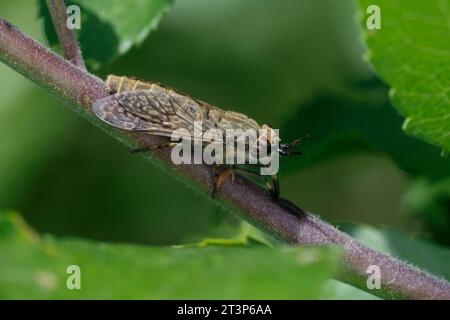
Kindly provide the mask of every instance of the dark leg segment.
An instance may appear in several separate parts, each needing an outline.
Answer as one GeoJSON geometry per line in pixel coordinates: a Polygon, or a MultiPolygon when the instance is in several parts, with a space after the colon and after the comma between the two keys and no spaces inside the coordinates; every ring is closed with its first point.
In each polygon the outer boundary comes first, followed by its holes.
{"type": "Polygon", "coordinates": [[[234,183],[235,177],[235,168],[233,167],[225,167],[225,169],[221,168],[220,166],[214,165],[213,169],[214,175],[214,182],[213,187],[211,193],[211,197],[215,196],[217,190],[221,187],[228,177],[231,177],[231,183],[234,183]]]}
{"type": "Polygon", "coordinates": [[[277,175],[272,175],[270,181],[268,176],[265,176],[265,184],[266,188],[269,192],[271,196],[274,201],[278,200],[280,193],[280,189],[277,175]]]}
{"type": "Polygon", "coordinates": [[[145,152],[156,149],[160,149],[168,147],[173,147],[178,143],[176,142],[170,142],[168,143],[163,143],[146,147],[143,147],[132,149],[131,150],[132,153],[136,153],[145,152]]]}

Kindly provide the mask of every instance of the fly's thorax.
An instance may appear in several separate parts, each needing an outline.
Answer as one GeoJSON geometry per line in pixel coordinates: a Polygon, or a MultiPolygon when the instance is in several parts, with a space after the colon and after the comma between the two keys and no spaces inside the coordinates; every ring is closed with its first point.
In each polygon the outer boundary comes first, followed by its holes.
{"type": "Polygon", "coordinates": [[[280,141],[279,134],[279,130],[277,129],[275,129],[270,126],[266,124],[263,124],[260,131],[261,132],[260,135],[262,138],[266,139],[268,144],[274,145],[278,145],[280,141]]]}
{"type": "Polygon", "coordinates": [[[218,108],[214,108],[208,111],[208,120],[209,120],[216,124],[216,128],[223,131],[223,135],[225,144],[236,146],[236,153],[234,156],[235,158],[237,154],[241,153],[246,160],[248,164],[249,157],[257,160],[261,154],[266,155],[271,152],[271,137],[275,136],[275,130],[266,125],[260,127],[256,121],[241,113],[230,111],[224,111],[218,108]]]}
{"type": "Polygon", "coordinates": [[[208,114],[209,119],[216,123],[218,128],[225,130],[230,129],[241,129],[245,131],[248,130],[253,130],[258,131],[260,128],[257,122],[254,120],[241,113],[230,111],[224,111],[215,107],[214,109],[210,110],[208,114]]]}

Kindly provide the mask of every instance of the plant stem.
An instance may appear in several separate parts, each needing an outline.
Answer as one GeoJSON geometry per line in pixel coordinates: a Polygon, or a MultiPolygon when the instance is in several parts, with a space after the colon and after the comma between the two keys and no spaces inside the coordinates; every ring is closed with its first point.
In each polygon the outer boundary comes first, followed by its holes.
{"type": "Polygon", "coordinates": [[[85,65],[80,48],[77,41],[76,36],[74,31],[68,28],[66,23],[67,19],[67,9],[65,4],[63,0],[47,0],[47,4],[57,35],[65,56],[65,58],[80,68],[85,69],[85,65]]]}
{"type": "MultiPolygon", "coordinates": [[[[217,191],[215,200],[225,205],[245,219],[286,243],[305,245],[334,245],[343,247],[345,251],[342,261],[343,270],[336,278],[370,293],[384,298],[437,299],[450,299],[450,284],[414,267],[371,249],[313,215],[298,208],[286,200],[275,202],[258,186],[238,175],[233,185],[229,180],[217,191]],[[377,265],[381,272],[381,289],[369,290],[366,285],[366,269],[372,265],[377,265]]],[[[165,140],[159,137],[143,133],[128,133],[103,125],[90,111],[93,101],[107,96],[108,92],[101,80],[66,61],[24,34],[4,20],[0,19],[0,59],[11,67],[47,90],[56,97],[69,104],[76,110],[82,109],[92,122],[103,127],[116,139],[146,146],[158,144],[165,140]]],[[[172,163],[169,150],[157,149],[148,155],[174,176],[182,178],[202,192],[208,194],[213,178],[211,167],[206,165],[185,165],[177,166],[172,163]]]]}

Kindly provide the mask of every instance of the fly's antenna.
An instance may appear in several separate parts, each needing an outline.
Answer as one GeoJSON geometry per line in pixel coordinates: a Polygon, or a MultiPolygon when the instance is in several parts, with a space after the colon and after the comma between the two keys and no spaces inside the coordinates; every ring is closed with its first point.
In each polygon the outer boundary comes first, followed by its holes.
{"type": "Polygon", "coordinates": [[[290,147],[294,147],[294,146],[298,145],[305,140],[309,139],[311,135],[307,134],[302,137],[297,139],[290,143],[290,147]]]}
{"type": "Polygon", "coordinates": [[[310,138],[310,136],[311,135],[307,134],[302,137],[295,140],[290,143],[286,144],[280,144],[280,146],[279,151],[281,155],[289,156],[290,155],[300,155],[304,154],[300,151],[294,151],[293,148],[301,143],[305,140],[310,138]]]}

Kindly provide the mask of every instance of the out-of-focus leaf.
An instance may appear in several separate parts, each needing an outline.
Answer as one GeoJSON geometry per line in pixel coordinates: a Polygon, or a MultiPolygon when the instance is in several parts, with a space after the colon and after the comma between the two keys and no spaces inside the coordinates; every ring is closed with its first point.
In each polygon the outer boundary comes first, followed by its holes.
{"type": "Polygon", "coordinates": [[[26,194],[32,184],[38,181],[39,174],[43,167],[58,157],[60,153],[70,148],[69,143],[71,134],[76,134],[76,120],[62,107],[58,106],[54,100],[50,100],[45,92],[33,90],[34,88],[26,86],[18,86],[20,92],[15,98],[8,101],[0,107],[0,208],[3,209],[19,202],[23,202],[26,194]]]}
{"type": "Polygon", "coordinates": [[[42,239],[30,230],[17,214],[10,213],[0,215],[0,298],[5,299],[35,298],[46,299],[52,298],[153,299],[199,299],[237,299],[241,298],[250,299],[308,299],[320,297],[325,284],[336,267],[338,252],[330,248],[304,248],[280,247],[275,249],[261,246],[245,247],[228,247],[207,246],[203,248],[147,247],[132,245],[115,245],[75,239],[71,240],[62,240],[47,236],[42,239]],[[81,271],[81,290],[68,290],[65,284],[69,275],[66,271],[69,265],[78,265],[81,271]]]}
{"type": "Polygon", "coordinates": [[[427,142],[440,147],[446,152],[450,152],[450,65],[449,16],[450,0],[428,1],[418,0],[402,1],[380,0],[360,0],[361,13],[368,46],[370,50],[368,57],[381,77],[392,87],[391,96],[394,105],[406,119],[403,126],[406,132],[427,142]],[[368,30],[366,26],[366,10],[369,5],[377,5],[381,10],[381,30],[368,30]]]}
{"type": "Polygon", "coordinates": [[[426,225],[434,240],[440,243],[450,246],[450,236],[449,232],[450,228],[450,178],[447,178],[434,182],[428,180],[423,178],[420,178],[413,181],[409,186],[404,196],[403,201],[408,210],[408,211],[425,221],[426,225]]]}
{"type": "Polygon", "coordinates": [[[450,250],[446,248],[435,245],[430,242],[416,238],[411,238],[407,237],[395,229],[385,227],[378,229],[372,227],[361,225],[344,225],[341,229],[357,239],[376,250],[383,252],[392,256],[408,262],[420,268],[438,276],[443,277],[450,282],[450,250]]]}
{"type": "MultiPolygon", "coordinates": [[[[81,28],[78,33],[78,38],[85,58],[90,66],[94,68],[109,64],[114,61],[117,57],[125,53],[134,45],[139,44],[146,38],[150,31],[156,28],[163,15],[169,10],[173,0],[135,0],[131,1],[117,0],[111,0],[107,2],[103,0],[72,0],[70,4],[74,4],[79,6],[81,10],[81,28]]],[[[44,0],[40,0],[40,15],[44,20],[44,26],[47,37],[51,45],[57,44],[57,39],[48,10],[44,0]]],[[[69,5],[69,1],[65,2],[69,5]]]]}
{"type": "Polygon", "coordinates": [[[366,152],[384,153],[389,156],[398,164],[400,168],[413,175],[426,175],[433,178],[441,178],[445,176],[450,176],[450,158],[440,157],[438,149],[423,142],[405,135],[401,128],[401,117],[389,105],[386,87],[375,80],[355,83],[351,88],[346,89],[325,91],[316,95],[308,102],[300,106],[297,112],[289,117],[279,132],[284,142],[288,142],[305,134],[309,134],[311,138],[298,148],[305,152],[303,156],[284,159],[280,167],[283,172],[315,164],[327,160],[336,155],[355,151],[366,152]]]}

